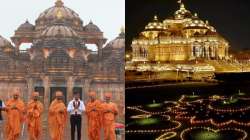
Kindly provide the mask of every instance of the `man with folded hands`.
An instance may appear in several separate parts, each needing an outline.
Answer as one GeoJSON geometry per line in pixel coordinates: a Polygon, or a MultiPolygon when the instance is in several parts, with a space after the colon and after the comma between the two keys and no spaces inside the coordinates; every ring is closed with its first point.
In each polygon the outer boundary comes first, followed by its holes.
{"type": "Polygon", "coordinates": [[[75,91],[73,100],[70,101],[68,105],[67,110],[69,112],[70,116],[71,132],[71,140],[75,140],[75,132],[77,132],[77,140],[81,140],[81,134],[82,118],[82,114],[85,110],[85,107],[83,102],[80,98],[80,93],[75,91]]]}

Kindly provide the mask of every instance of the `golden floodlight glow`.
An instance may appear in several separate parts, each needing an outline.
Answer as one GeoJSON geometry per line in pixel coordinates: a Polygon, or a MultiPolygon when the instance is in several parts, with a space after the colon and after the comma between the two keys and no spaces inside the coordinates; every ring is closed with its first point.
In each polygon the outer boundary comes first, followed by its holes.
{"type": "Polygon", "coordinates": [[[214,27],[210,25],[208,21],[204,21],[198,17],[197,13],[192,14],[189,10],[186,9],[184,3],[181,1],[177,1],[180,5],[179,9],[175,12],[173,18],[168,18],[160,22],[156,14],[153,18],[153,20],[146,25],[144,30],[141,32],[139,37],[133,39],[131,46],[132,46],[132,61],[144,61],[155,62],[159,61],[163,62],[176,61],[191,61],[196,59],[207,60],[226,60],[230,59],[228,51],[229,51],[229,43],[218,33],[216,31],[214,27]]]}

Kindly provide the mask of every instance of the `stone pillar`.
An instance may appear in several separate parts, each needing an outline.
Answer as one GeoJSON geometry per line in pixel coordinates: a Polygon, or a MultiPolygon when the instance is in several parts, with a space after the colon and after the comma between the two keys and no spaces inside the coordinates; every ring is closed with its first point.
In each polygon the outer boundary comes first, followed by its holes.
{"type": "Polygon", "coordinates": [[[139,55],[139,50],[137,45],[135,48],[135,56],[132,58],[138,59],[139,55]]]}
{"type": "Polygon", "coordinates": [[[213,48],[212,43],[209,47],[210,59],[213,58],[213,48]]]}
{"type": "Polygon", "coordinates": [[[214,54],[216,61],[218,58],[217,51],[217,47],[215,47],[214,50],[214,54]]]}
{"type": "MultiPolygon", "coordinates": [[[[81,80],[82,84],[81,82],[81,87],[83,92],[82,99],[86,104],[87,102],[87,95],[90,89],[90,85],[91,81],[90,79],[83,79],[81,80]]],[[[88,136],[87,131],[87,120],[86,122],[87,118],[85,112],[83,115],[82,127],[83,131],[82,136],[84,140],[89,138],[86,137],[88,136]]]]}
{"type": "Polygon", "coordinates": [[[206,50],[205,46],[206,45],[202,46],[202,58],[206,58],[206,50]]]}
{"type": "Polygon", "coordinates": [[[191,45],[191,58],[195,57],[194,56],[194,47],[195,46],[191,45]]]}
{"type": "Polygon", "coordinates": [[[199,55],[200,47],[196,45],[194,49],[195,49],[195,56],[196,58],[200,56],[199,55]]]}
{"type": "Polygon", "coordinates": [[[48,76],[45,76],[41,79],[43,80],[44,92],[44,104],[45,106],[44,105],[45,110],[48,110],[50,102],[50,80],[48,76]]]}
{"type": "Polygon", "coordinates": [[[42,117],[42,121],[43,125],[42,124],[43,130],[44,133],[42,135],[44,136],[41,136],[45,138],[43,139],[49,139],[48,123],[48,111],[50,103],[50,80],[49,76],[42,76],[41,79],[43,80],[44,92],[44,112],[42,117]]]}
{"type": "Polygon", "coordinates": [[[209,59],[210,57],[209,50],[209,46],[207,46],[206,45],[205,50],[206,59],[209,59]]]}
{"type": "Polygon", "coordinates": [[[215,51],[215,56],[218,61],[219,58],[219,51],[218,53],[219,50],[217,45],[215,51]]]}
{"type": "Polygon", "coordinates": [[[136,47],[135,49],[134,45],[130,46],[132,47],[132,59],[136,58],[136,47]]]}
{"type": "Polygon", "coordinates": [[[27,77],[27,82],[28,94],[29,95],[25,96],[25,101],[26,101],[31,98],[32,93],[34,90],[34,80],[33,79],[29,77],[28,79],[27,77]]]}
{"type": "Polygon", "coordinates": [[[98,48],[98,56],[99,60],[101,60],[103,56],[103,49],[102,51],[103,47],[103,44],[105,44],[101,41],[100,41],[96,44],[98,48]]]}
{"type": "Polygon", "coordinates": [[[73,91],[74,81],[74,77],[72,76],[68,76],[70,77],[67,77],[66,81],[67,79],[67,99],[66,99],[68,103],[73,97],[73,91]]]}
{"type": "Polygon", "coordinates": [[[136,46],[135,51],[135,57],[138,61],[139,56],[140,56],[139,52],[139,48],[140,47],[136,46]]]}
{"type": "Polygon", "coordinates": [[[84,93],[83,96],[82,96],[84,101],[86,101],[86,98],[88,93],[90,89],[90,84],[91,80],[90,79],[86,79],[82,81],[82,89],[84,93]]]}
{"type": "Polygon", "coordinates": [[[20,41],[18,39],[14,39],[13,42],[15,45],[15,53],[17,54],[19,51],[20,45],[20,41]]]}
{"type": "Polygon", "coordinates": [[[140,46],[140,59],[142,59],[144,55],[144,51],[143,46],[140,46]]]}

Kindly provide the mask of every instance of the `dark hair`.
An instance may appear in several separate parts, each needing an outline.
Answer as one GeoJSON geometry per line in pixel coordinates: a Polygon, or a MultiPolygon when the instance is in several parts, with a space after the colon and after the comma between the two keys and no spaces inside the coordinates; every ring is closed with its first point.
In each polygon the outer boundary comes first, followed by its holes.
{"type": "Polygon", "coordinates": [[[80,92],[78,91],[76,91],[72,94],[75,95],[79,94],[80,96],[80,92]]]}

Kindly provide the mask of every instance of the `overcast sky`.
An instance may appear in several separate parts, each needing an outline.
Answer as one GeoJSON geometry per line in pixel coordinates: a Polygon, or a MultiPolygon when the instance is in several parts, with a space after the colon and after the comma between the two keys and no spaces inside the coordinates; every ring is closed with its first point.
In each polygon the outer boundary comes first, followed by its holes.
{"type": "MultiPolygon", "coordinates": [[[[90,20],[92,20],[94,24],[98,25],[100,29],[104,32],[104,35],[109,41],[115,38],[119,34],[121,26],[125,26],[125,0],[61,0],[65,3],[63,4],[79,14],[84,23],[84,25],[89,23],[90,20]]],[[[33,24],[41,12],[42,12],[48,8],[54,6],[55,0],[1,0],[0,7],[0,34],[7,39],[10,40],[10,37],[13,36],[14,32],[20,24],[24,23],[27,19],[33,24]]]]}

